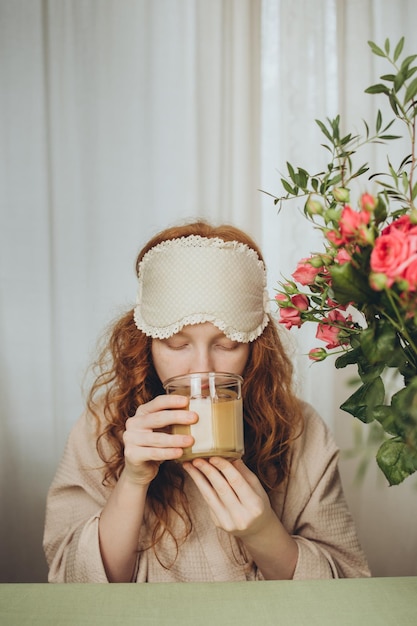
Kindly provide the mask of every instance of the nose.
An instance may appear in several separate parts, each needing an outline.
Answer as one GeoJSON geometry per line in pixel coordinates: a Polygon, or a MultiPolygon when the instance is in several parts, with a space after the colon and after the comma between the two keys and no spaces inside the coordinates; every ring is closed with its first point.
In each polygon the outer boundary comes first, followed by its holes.
{"type": "Polygon", "coordinates": [[[200,348],[195,351],[193,361],[191,364],[191,372],[197,372],[214,371],[214,364],[210,352],[207,348],[200,348]]]}

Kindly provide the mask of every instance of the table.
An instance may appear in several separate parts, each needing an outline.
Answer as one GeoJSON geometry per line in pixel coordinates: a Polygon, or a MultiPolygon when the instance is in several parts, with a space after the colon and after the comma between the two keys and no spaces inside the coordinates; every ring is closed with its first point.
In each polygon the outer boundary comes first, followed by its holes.
{"type": "Polygon", "coordinates": [[[43,626],[105,626],[109,625],[202,626],[327,626],[417,626],[417,577],[400,577],[394,578],[345,579],[335,580],[198,583],[106,584],[0,584],[0,626],[24,626],[29,624],[43,626]]]}

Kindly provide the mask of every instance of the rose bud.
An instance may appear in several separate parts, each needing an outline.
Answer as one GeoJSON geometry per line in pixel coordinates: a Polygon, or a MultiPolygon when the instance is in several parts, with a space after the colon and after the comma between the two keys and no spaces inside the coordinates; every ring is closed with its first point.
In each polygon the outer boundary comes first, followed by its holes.
{"type": "Polygon", "coordinates": [[[340,188],[334,188],[332,191],[333,196],[336,201],[342,203],[349,202],[350,194],[349,189],[342,187],[338,187],[340,188]]]}
{"type": "Polygon", "coordinates": [[[326,359],[328,355],[328,354],[324,348],[315,348],[311,349],[308,355],[310,360],[317,361],[322,361],[326,359]]]}
{"type": "Polygon", "coordinates": [[[305,210],[306,212],[310,217],[316,215],[322,215],[323,213],[323,206],[318,200],[314,200],[310,197],[307,201],[305,205],[305,210]]]}
{"type": "Polygon", "coordinates": [[[361,197],[360,203],[361,209],[365,211],[372,212],[374,211],[377,204],[377,200],[371,195],[368,193],[363,193],[361,197]]]}

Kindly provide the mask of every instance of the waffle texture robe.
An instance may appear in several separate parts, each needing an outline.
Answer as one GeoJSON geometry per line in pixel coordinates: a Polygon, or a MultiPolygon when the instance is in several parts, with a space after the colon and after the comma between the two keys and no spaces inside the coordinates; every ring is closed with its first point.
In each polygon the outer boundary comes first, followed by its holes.
{"type": "MultiPolygon", "coordinates": [[[[293,445],[289,478],[276,492],[269,494],[272,507],[286,529],[297,541],[299,552],[293,579],[308,579],[370,576],[366,560],[358,541],[353,521],[344,497],[337,466],[338,450],[328,428],[310,405],[304,404],[305,429],[293,445]]],[[[49,567],[49,582],[73,582],[106,583],[107,579],[100,553],[98,527],[101,512],[113,487],[102,485],[103,463],[96,451],[97,424],[86,412],[76,423],[69,436],[64,454],[48,494],[44,538],[44,548],[49,567]]],[[[136,571],[132,582],[197,582],[263,580],[262,573],[240,548],[235,538],[215,527],[206,504],[192,480],[187,475],[185,487],[192,518],[192,532],[180,547],[177,556],[174,544],[168,537],[158,545],[158,559],[152,549],[144,549],[149,543],[149,530],[145,524],[140,537],[136,571]]],[[[182,533],[184,528],[178,519],[178,534],[182,533]]]]}

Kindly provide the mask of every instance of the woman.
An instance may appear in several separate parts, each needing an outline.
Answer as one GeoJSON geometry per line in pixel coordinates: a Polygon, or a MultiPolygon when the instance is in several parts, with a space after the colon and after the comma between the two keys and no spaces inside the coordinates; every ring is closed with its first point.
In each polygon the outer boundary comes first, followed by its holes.
{"type": "Polygon", "coordinates": [[[342,491],[337,466],[337,449],[325,425],[310,406],[298,400],[292,388],[292,368],[268,311],[265,269],[260,251],[247,235],[232,226],[213,227],[203,221],[166,229],[147,244],[136,261],[139,284],[137,305],[114,324],[98,362],[99,372],[88,398],[87,410],[74,427],[48,496],[44,545],[52,582],[88,582],[221,581],[368,576],[369,572],[342,491]],[[223,458],[197,459],[182,464],[176,460],[193,441],[191,435],[171,434],[172,424],[194,424],[199,417],[187,408],[186,397],[164,394],[162,383],[169,377],[195,371],[220,371],[243,375],[245,453],[242,460],[232,462],[223,458]]]}

